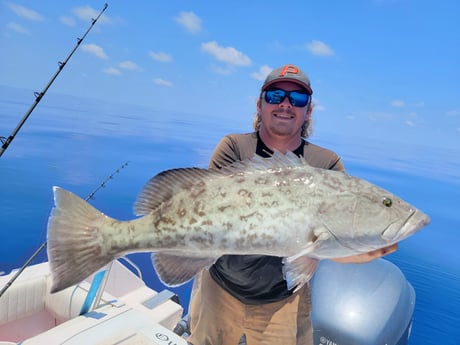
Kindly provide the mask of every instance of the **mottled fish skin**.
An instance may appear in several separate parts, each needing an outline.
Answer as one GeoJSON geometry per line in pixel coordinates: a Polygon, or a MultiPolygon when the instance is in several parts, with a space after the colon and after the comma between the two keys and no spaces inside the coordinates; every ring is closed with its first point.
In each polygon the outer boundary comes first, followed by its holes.
{"type": "Polygon", "coordinates": [[[256,157],[216,171],[196,168],[167,170],[157,175],[146,184],[135,205],[135,212],[143,217],[127,222],[121,222],[104,215],[84,201],[68,191],[55,187],[55,205],[48,222],[48,254],[53,276],[53,293],[77,283],[112,260],[127,253],[150,251],[155,253],[153,263],[160,278],[166,285],[181,285],[223,254],[247,254],[270,255],[284,257],[284,268],[288,286],[299,287],[311,277],[319,259],[344,257],[384,247],[402,240],[430,222],[428,216],[392,194],[364,180],[339,172],[310,167],[304,160],[291,153],[284,155],[276,151],[271,159],[256,157]]]}

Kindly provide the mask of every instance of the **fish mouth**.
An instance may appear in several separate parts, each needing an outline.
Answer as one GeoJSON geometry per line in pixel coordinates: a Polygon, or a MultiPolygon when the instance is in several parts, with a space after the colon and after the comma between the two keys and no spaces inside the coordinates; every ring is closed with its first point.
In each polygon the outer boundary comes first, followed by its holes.
{"type": "Polygon", "coordinates": [[[430,223],[430,219],[427,215],[420,211],[416,209],[415,209],[409,217],[407,218],[402,227],[403,230],[404,228],[404,234],[406,235],[410,235],[414,233],[423,227],[429,224],[430,223]]]}
{"type": "Polygon", "coordinates": [[[398,230],[393,227],[398,221],[391,222],[381,233],[381,238],[389,242],[394,242],[399,241],[411,235],[423,227],[430,223],[430,219],[427,215],[420,211],[414,209],[405,220],[401,225],[398,230]]]}

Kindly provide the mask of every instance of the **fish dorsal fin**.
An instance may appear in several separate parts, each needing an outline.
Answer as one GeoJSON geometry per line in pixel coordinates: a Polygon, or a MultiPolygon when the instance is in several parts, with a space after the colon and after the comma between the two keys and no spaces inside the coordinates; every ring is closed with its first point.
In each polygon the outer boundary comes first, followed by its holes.
{"type": "Polygon", "coordinates": [[[167,170],[160,173],[155,176],[148,181],[139,195],[134,206],[134,211],[136,215],[144,215],[148,214],[162,203],[170,199],[174,194],[183,189],[186,189],[199,182],[217,176],[275,170],[282,168],[291,168],[308,164],[303,157],[299,157],[289,151],[285,154],[275,150],[273,154],[270,158],[262,158],[261,156],[255,155],[251,158],[236,162],[219,170],[215,170],[198,168],[182,168],[167,170]]]}
{"type": "Polygon", "coordinates": [[[268,159],[273,161],[273,164],[279,167],[293,167],[297,166],[308,165],[308,163],[307,162],[303,156],[298,156],[291,151],[288,151],[284,154],[279,151],[275,150],[273,154],[273,155],[268,159]]]}
{"type": "Polygon", "coordinates": [[[210,170],[199,168],[179,168],[164,171],[151,178],[146,184],[139,195],[134,206],[134,213],[137,215],[144,215],[148,214],[162,203],[168,200],[181,189],[187,188],[198,181],[208,178],[211,175],[215,173],[210,170]]]}
{"type": "Polygon", "coordinates": [[[285,155],[279,151],[275,150],[273,154],[269,158],[264,158],[258,155],[254,155],[253,157],[240,161],[234,163],[221,169],[223,173],[229,174],[259,171],[264,170],[271,170],[283,168],[292,168],[307,165],[309,165],[304,157],[299,157],[289,150],[285,155]]]}

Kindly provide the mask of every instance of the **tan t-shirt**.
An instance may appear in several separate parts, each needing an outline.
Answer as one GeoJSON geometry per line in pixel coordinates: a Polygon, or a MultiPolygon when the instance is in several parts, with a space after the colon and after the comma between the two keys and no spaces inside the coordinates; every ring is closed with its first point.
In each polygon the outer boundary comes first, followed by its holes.
{"type": "MultiPolygon", "coordinates": [[[[292,292],[287,289],[287,285],[282,272],[282,258],[271,256],[249,255],[224,255],[216,261],[209,271],[213,279],[224,289],[240,301],[247,304],[261,304],[275,302],[290,296],[292,292]]],[[[256,131],[252,133],[227,135],[219,142],[212,155],[209,167],[215,169],[219,169],[232,163],[252,157],[257,154],[263,157],[268,157],[274,152],[264,144],[256,131]]],[[[314,167],[341,171],[345,171],[342,161],[336,153],[303,140],[301,145],[293,152],[299,156],[303,156],[310,165],[314,167]]]]}
{"type": "MultiPolygon", "coordinates": [[[[258,135],[256,131],[252,133],[227,135],[219,142],[214,151],[209,166],[211,168],[220,168],[231,164],[236,161],[240,161],[249,158],[253,157],[256,153],[258,142],[258,135]]],[[[346,171],[339,156],[334,152],[308,142],[304,140],[303,153],[304,157],[310,165],[314,167],[340,171],[346,171]]]]}

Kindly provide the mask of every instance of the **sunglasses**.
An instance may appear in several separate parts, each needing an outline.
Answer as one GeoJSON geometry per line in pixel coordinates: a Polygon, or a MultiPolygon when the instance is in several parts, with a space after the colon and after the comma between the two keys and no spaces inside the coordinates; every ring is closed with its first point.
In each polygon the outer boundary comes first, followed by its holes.
{"type": "Polygon", "coordinates": [[[264,97],[266,102],[270,104],[279,104],[283,102],[286,97],[288,97],[289,101],[292,106],[299,107],[303,107],[307,105],[310,101],[311,97],[310,95],[304,92],[298,91],[288,91],[281,89],[270,89],[265,91],[264,92],[264,97]]]}

